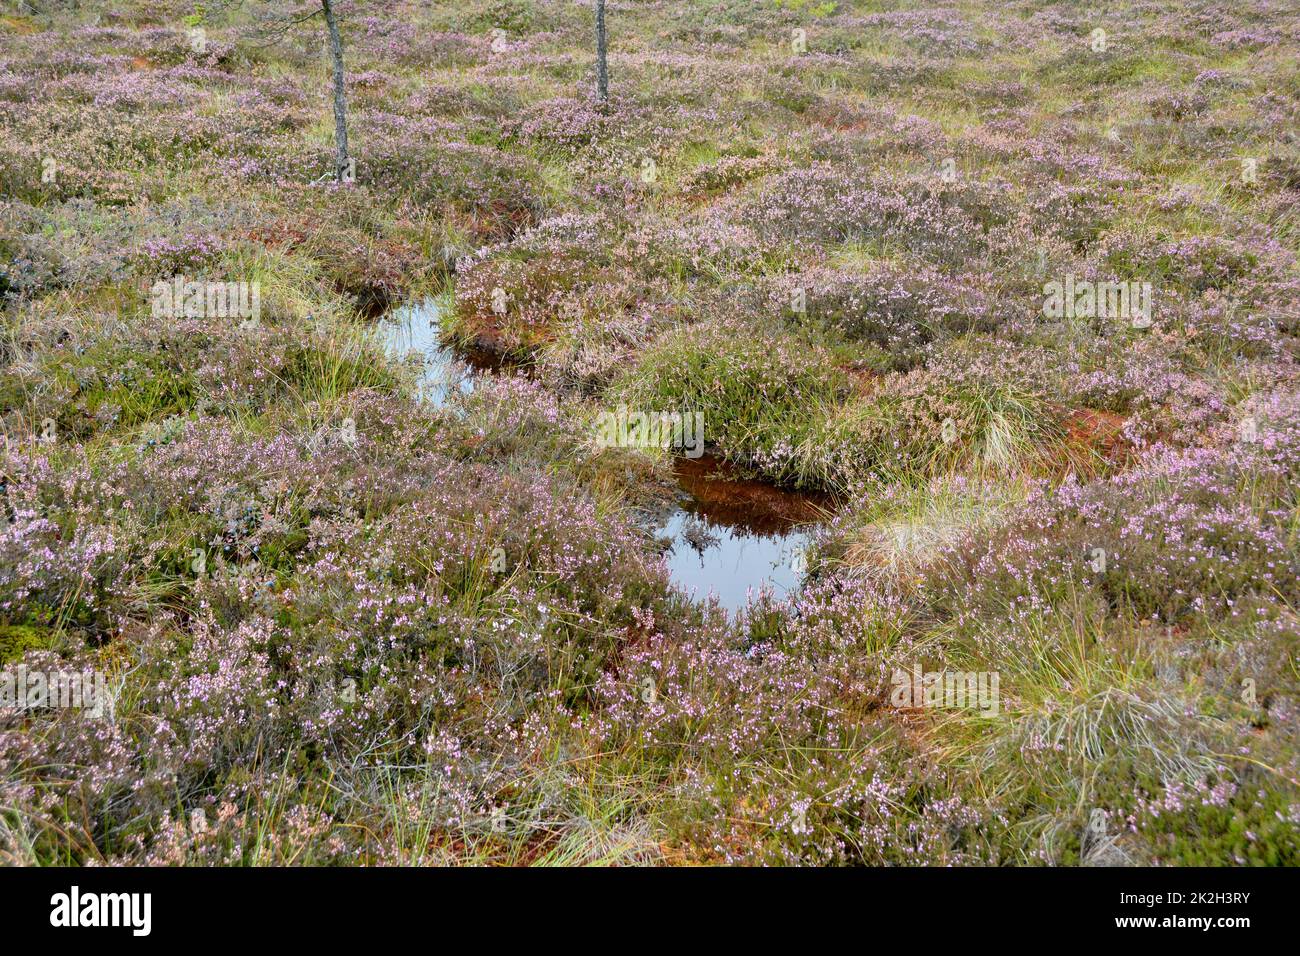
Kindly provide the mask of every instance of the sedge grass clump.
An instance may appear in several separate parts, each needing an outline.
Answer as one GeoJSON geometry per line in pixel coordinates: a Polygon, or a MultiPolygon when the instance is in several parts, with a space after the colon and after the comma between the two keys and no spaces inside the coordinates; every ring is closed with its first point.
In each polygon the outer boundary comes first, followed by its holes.
{"type": "Polygon", "coordinates": [[[840,480],[846,487],[871,475],[920,479],[962,467],[1002,475],[1045,467],[1060,444],[1061,430],[1043,389],[1041,371],[1035,376],[1033,354],[1013,354],[997,357],[987,348],[950,348],[934,365],[883,379],[877,389],[845,405],[825,424],[824,445],[828,467],[838,467],[840,480]]]}
{"type": "Polygon", "coordinates": [[[1030,490],[1022,482],[1000,478],[972,480],[962,476],[940,476],[917,486],[902,484],[888,485],[881,494],[868,497],[856,510],[836,523],[834,539],[823,548],[823,555],[897,585],[920,580],[920,573],[959,542],[984,533],[1004,521],[1008,513],[1027,498],[1030,490]]]}
{"type": "Polygon", "coordinates": [[[794,452],[839,399],[845,387],[844,375],[828,363],[824,355],[787,336],[755,334],[752,330],[724,325],[691,326],[665,335],[646,351],[637,368],[615,383],[607,395],[630,408],[703,413],[706,442],[731,460],[752,465],[778,481],[809,484],[813,476],[802,472],[794,452]]]}
{"type": "MultiPolygon", "coordinates": [[[[1001,674],[1002,705],[994,719],[960,711],[935,727],[936,755],[946,764],[968,768],[1019,821],[1003,842],[1007,852],[1055,864],[1191,862],[1203,851],[1237,863],[1292,859],[1293,841],[1277,838],[1296,799],[1294,772],[1279,755],[1283,737],[1261,734],[1258,722],[1276,717],[1288,722],[1295,697],[1293,683],[1257,698],[1251,681],[1226,687],[1203,685],[1195,662],[1202,656],[1237,658],[1224,630],[1192,628],[1171,634],[1075,596],[1057,601],[1050,612],[1022,617],[1012,630],[991,619],[946,630],[941,640],[963,667],[988,668],[1001,674]]],[[[1294,642],[1294,624],[1280,621],[1245,626],[1276,654],[1294,642]]]]}

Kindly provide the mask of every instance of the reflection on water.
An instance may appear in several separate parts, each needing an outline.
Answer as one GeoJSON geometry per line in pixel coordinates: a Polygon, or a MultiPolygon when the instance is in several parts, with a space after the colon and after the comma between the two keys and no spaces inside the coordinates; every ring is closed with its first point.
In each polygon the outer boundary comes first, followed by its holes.
{"type": "Polygon", "coordinates": [[[735,477],[724,463],[710,455],[697,459],[679,459],[674,470],[679,485],[689,496],[683,508],[673,513],[659,533],[672,539],[672,549],[666,556],[671,579],[687,592],[701,598],[714,594],[723,608],[734,614],[765,588],[781,599],[798,590],[803,575],[803,553],[811,539],[810,527],[821,520],[832,502],[822,497],[785,491],[765,483],[735,477]]]}
{"type": "Polygon", "coordinates": [[[439,297],[425,299],[393,310],[380,322],[378,328],[386,349],[394,358],[404,358],[411,352],[419,353],[423,359],[423,371],[419,380],[420,398],[436,406],[442,406],[453,388],[467,393],[473,389],[473,375],[468,363],[459,361],[451,349],[443,346],[440,341],[441,332],[440,321],[447,300],[439,297]]]}
{"type": "Polygon", "coordinates": [[[731,613],[741,609],[765,587],[780,599],[799,588],[802,576],[796,565],[802,550],[809,543],[809,535],[799,531],[767,535],[754,534],[706,522],[708,541],[692,543],[692,529],[697,526],[696,518],[686,511],[676,511],[659,533],[672,539],[673,547],[666,557],[671,580],[687,593],[699,598],[715,595],[720,605],[731,613]]]}
{"type": "MultiPolygon", "coordinates": [[[[672,512],[657,533],[670,539],[673,547],[665,556],[672,582],[701,600],[713,594],[723,608],[733,615],[766,588],[780,598],[798,590],[802,577],[802,552],[811,540],[810,527],[823,520],[832,503],[826,497],[785,491],[762,482],[738,478],[723,461],[707,455],[697,459],[678,459],[673,470],[678,484],[684,492],[682,506],[672,512]]],[[[500,368],[500,362],[492,356],[454,350],[441,344],[440,318],[449,303],[445,297],[430,298],[392,310],[378,325],[388,353],[400,359],[416,351],[423,359],[423,372],[419,381],[421,398],[438,407],[444,404],[454,388],[469,393],[476,373],[500,368]]]]}

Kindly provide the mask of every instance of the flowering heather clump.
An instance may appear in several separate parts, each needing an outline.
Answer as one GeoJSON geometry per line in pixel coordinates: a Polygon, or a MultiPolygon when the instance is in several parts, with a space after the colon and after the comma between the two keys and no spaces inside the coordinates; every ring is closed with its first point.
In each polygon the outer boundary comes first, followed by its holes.
{"type": "Polygon", "coordinates": [[[342,114],[320,5],[141,3],[23,3],[0,18],[0,675],[67,670],[102,677],[102,707],[0,698],[0,862],[19,865],[628,864],[1300,865],[1300,503],[1299,12],[1278,0],[1006,5],[720,0],[607,4],[609,97],[598,89],[591,3],[539,0],[340,3],[342,114]],[[610,410],[700,421],[695,452],[603,438],[610,410]],[[256,315],[201,301],[170,309],[153,292],[174,280],[256,291],[256,315]],[[1150,291],[1149,308],[1116,312],[1051,293],[1115,283],[1150,291]]]}
{"type": "Polygon", "coordinates": [[[963,15],[955,11],[934,8],[928,9],[875,13],[849,21],[846,26],[859,27],[880,37],[895,38],[933,56],[944,55],[969,55],[979,52],[985,44],[973,37],[970,23],[963,15]]]}
{"type": "Polygon", "coordinates": [[[625,121],[618,114],[600,111],[594,102],[566,97],[536,105],[528,116],[518,123],[516,135],[531,140],[544,143],[562,151],[575,152],[584,147],[617,133],[625,121]]]}
{"type": "Polygon", "coordinates": [[[135,254],[140,269],[154,269],[159,276],[165,276],[203,271],[217,255],[220,249],[218,240],[213,237],[204,235],[187,234],[176,238],[162,237],[146,240],[135,254]]]}
{"type": "Polygon", "coordinates": [[[369,144],[370,161],[358,171],[358,182],[405,195],[416,204],[453,202],[487,217],[509,217],[513,222],[526,221],[541,207],[527,184],[537,176],[526,161],[506,156],[489,147],[459,142],[453,137],[460,131],[433,120],[415,120],[389,113],[362,113],[356,131],[369,144]]]}
{"type": "Polygon", "coordinates": [[[1013,355],[999,354],[988,348],[948,348],[925,367],[885,378],[875,390],[849,404],[828,424],[825,442],[830,451],[828,467],[840,468],[839,481],[849,485],[856,474],[932,474],[961,463],[1005,473],[1030,468],[1057,449],[1061,429],[1046,398],[1042,358],[1027,350],[1013,355]]]}
{"type": "Polygon", "coordinates": [[[1195,450],[1163,450],[1129,472],[1093,484],[1068,483],[1034,500],[1025,516],[969,558],[969,590],[960,612],[992,602],[1014,619],[1049,609],[1059,597],[1074,588],[1094,590],[1109,603],[1143,617],[1176,624],[1190,616],[1219,619],[1271,614],[1271,600],[1295,601],[1300,569],[1289,536],[1288,523],[1297,473],[1296,440],[1299,423],[1294,399],[1267,406],[1254,440],[1195,450]]]}
{"type": "Polygon", "coordinates": [[[887,355],[887,367],[905,370],[923,361],[923,347],[941,337],[988,326],[991,320],[989,300],[977,286],[956,292],[947,277],[927,267],[905,269],[883,264],[862,275],[822,267],[781,277],[768,291],[768,308],[796,324],[808,323],[829,329],[844,339],[872,344],[887,355]]]}
{"type": "Polygon", "coordinates": [[[547,338],[552,325],[568,303],[574,300],[579,290],[585,291],[592,283],[592,264],[586,259],[557,255],[521,261],[513,258],[491,259],[478,263],[464,262],[460,267],[462,279],[458,289],[459,322],[464,337],[478,340],[503,350],[525,352],[535,347],[547,338]]]}
{"type": "Polygon", "coordinates": [[[978,255],[982,248],[980,224],[958,205],[949,205],[940,190],[924,183],[903,184],[866,182],[822,164],[781,175],[755,201],[752,213],[764,234],[792,242],[816,241],[831,242],[853,240],[878,242],[887,247],[907,247],[940,259],[978,255]]]}
{"type": "Polygon", "coordinates": [[[1123,276],[1140,275],[1177,285],[1199,294],[1209,290],[1227,291],[1263,265],[1258,254],[1236,243],[1212,237],[1194,237],[1183,240],[1156,240],[1149,236],[1131,236],[1118,235],[1103,242],[1101,251],[1105,261],[1123,276]]]}
{"type": "Polygon", "coordinates": [[[709,192],[732,188],[767,174],[773,170],[773,162],[762,156],[728,155],[693,171],[683,182],[683,189],[687,191],[699,190],[709,192]]]}

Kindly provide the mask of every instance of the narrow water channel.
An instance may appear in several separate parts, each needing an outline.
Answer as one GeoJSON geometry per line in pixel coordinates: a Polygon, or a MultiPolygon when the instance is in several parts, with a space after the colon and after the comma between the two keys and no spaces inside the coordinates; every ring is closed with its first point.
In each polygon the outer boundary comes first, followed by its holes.
{"type": "MultiPolygon", "coordinates": [[[[814,496],[784,491],[766,483],[744,479],[717,458],[707,455],[697,459],[678,458],[673,469],[679,490],[678,501],[656,528],[656,536],[671,543],[664,556],[671,580],[687,594],[701,600],[713,595],[729,614],[734,614],[765,590],[782,599],[798,590],[802,577],[802,553],[811,540],[811,528],[825,517],[831,502],[814,496]]],[[[430,298],[392,310],[378,325],[385,347],[393,357],[403,358],[413,352],[421,354],[425,366],[420,381],[421,399],[440,407],[454,390],[471,391],[476,374],[493,374],[489,363],[478,357],[459,354],[441,343],[440,319],[446,299],[430,298]]]]}

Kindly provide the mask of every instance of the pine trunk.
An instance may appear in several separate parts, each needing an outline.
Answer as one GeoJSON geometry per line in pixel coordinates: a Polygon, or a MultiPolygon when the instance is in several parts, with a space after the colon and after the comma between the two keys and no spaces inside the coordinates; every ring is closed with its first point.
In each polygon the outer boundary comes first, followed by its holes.
{"type": "Polygon", "coordinates": [[[607,105],[608,101],[608,84],[607,51],[605,16],[605,0],[596,0],[596,42],[597,64],[597,85],[598,99],[602,106],[607,105]]]}
{"type": "Polygon", "coordinates": [[[333,102],[335,125],[336,149],[336,177],[339,182],[350,181],[349,160],[346,119],[345,86],[345,78],[342,46],[338,26],[330,0],[321,0],[328,32],[333,71],[333,102]]]}

